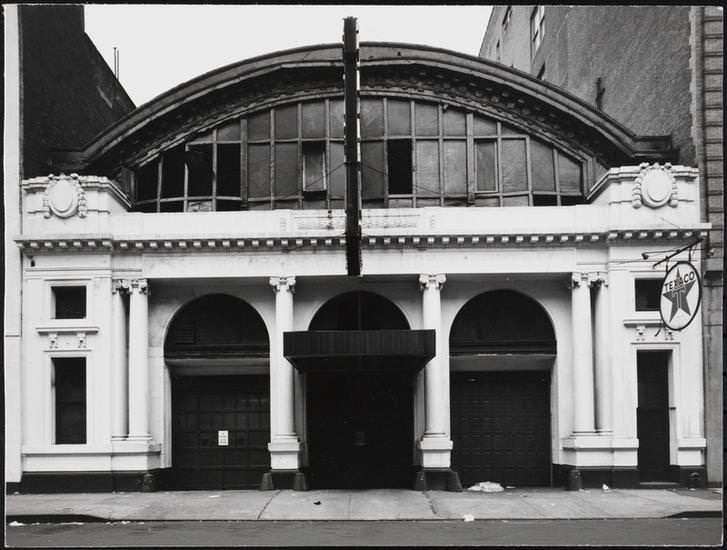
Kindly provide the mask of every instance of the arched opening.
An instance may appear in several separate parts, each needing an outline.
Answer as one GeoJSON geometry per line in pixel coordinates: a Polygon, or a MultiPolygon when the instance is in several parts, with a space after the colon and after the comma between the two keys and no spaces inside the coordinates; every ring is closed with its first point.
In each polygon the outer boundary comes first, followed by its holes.
{"type": "Polygon", "coordinates": [[[480,294],[465,304],[456,316],[450,332],[451,404],[452,467],[457,470],[464,486],[469,486],[481,481],[492,481],[515,486],[543,486],[551,484],[550,431],[550,371],[556,351],[555,333],[547,313],[535,300],[512,290],[499,290],[480,294]]]}
{"type": "Polygon", "coordinates": [[[200,297],[184,306],[172,320],[164,345],[165,360],[172,372],[172,484],[175,489],[251,489],[259,487],[262,476],[269,468],[267,445],[269,441],[269,380],[268,376],[269,342],[267,330],[261,317],[250,305],[233,296],[217,294],[200,297]]]}
{"type": "MultiPolygon", "coordinates": [[[[396,368],[396,357],[367,357],[364,364],[356,357],[338,358],[335,367],[310,371],[306,373],[307,399],[308,455],[307,479],[311,488],[411,488],[413,481],[413,370],[396,368]]],[[[390,333],[409,328],[406,318],[396,305],[380,295],[368,292],[350,292],[331,299],[319,309],[310,324],[311,331],[372,331],[390,333]]]]}

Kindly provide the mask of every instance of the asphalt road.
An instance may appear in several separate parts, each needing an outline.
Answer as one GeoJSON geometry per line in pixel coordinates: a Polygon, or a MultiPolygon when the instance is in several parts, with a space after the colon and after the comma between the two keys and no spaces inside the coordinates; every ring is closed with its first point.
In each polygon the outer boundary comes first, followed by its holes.
{"type": "Polygon", "coordinates": [[[6,545],[10,547],[51,547],[108,546],[143,547],[156,546],[252,546],[256,547],[387,546],[497,546],[520,545],[543,546],[611,545],[625,546],[656,545],[691,546],[696,545],[721,545],[722,523],[721,518],[691,518],[685,519],[528,520],[426,521],[180,521],[46,524],[6,525],[6,545]]]}

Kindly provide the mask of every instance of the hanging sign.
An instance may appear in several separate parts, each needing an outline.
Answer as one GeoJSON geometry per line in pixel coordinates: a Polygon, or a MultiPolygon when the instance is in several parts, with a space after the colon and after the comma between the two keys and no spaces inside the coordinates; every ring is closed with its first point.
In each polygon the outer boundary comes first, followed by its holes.
{"type": "Polygon", "coordinates": [[[697,314],[701,299],[701,282],[696,268],[689,262],[682,261],[677,263],[669,269],[662,283],[660,303],[660,312],[662,320],[667,327],[672,330],[681,330],[687,327],[697,314]]]}
{"type": "Polygon", "coordinates": [[[228,430],[219,430],[218,433],[218,446],[228,446],[229,444],[229,434],[228,430]]]}

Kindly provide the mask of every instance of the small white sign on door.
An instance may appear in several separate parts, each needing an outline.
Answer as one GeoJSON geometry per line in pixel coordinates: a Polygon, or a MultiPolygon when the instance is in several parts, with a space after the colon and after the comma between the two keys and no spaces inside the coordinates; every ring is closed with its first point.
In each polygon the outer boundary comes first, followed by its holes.
{"type": "Polygon", "coordinates": [[[229,444],[229,437],[228,430],[219,430],[218,433],[218,446],[228,446],[229,444]]]}

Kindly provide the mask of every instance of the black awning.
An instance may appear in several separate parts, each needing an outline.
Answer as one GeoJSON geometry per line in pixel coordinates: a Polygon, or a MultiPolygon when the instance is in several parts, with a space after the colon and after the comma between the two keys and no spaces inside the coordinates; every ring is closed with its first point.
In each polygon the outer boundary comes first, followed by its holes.
{"type": "Polygon", "coordinates": [[[318,370],[401,369],[420,370],[435,354],[435,330],[352,330],[350,331],[301,331],[284,333],[284,356],[300,371],[318,370]]]}

